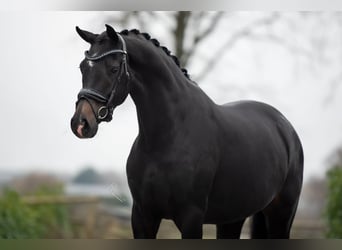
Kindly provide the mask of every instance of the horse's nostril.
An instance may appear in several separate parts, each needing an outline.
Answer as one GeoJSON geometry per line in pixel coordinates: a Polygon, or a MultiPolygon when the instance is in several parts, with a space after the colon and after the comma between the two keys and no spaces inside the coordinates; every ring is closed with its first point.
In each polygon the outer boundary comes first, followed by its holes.
{"type": "Polygon", "coordinates": [[[85,119],[81,119],[80,121],[80,125],[84,125],[83,126],[87,124],[87,120],[85,119]]]}
{"type": "Polygon", "coordinates": [[[86,118],[80,117],[79,121],[79,125],[85,127],[87,126],[88,128],[89,124],[89,123],[87,119],[86,118]]]}
{"type": "Polygon", "coordinates": [[[90,124],[87,119],[81,119],[80,123],[80,127],[82,127],[82,130],[84,134],[86,134],[90,128],[90,124]]]}

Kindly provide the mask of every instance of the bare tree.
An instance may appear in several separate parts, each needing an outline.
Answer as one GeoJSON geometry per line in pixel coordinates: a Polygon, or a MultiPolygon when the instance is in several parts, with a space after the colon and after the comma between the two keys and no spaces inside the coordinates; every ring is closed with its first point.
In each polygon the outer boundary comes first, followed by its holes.
{"type": "MultiPolygon", "coordinates": [[[[174,53],[179,59],[182,67],[188,67],[194,59],[200,55],[200,47],[209,43],[210,38],[219,37],[219,46],[210,46],[211,53],[202,60],[202,70],[196,75],[194,80],[199,81],[203,80],[239,42],[245,41],[269,43],[280,46],[293,55],[294,60],[304,58],[313,71],[317,68],[331,67],[332,61],[339,60],[342,64],[342,46],[338,46],[339,50],[331,54],[332,46],[331,37],[327,36],[327,32],[337,32],[337,36],[342,38],[342,14],[338,12],[327,13],[323,12],[262,12],[252,13],[230,12],[191,12],[187,11],[169,12],[116,12],[105,17],[105,22],[119,24],[124,27],[133,22],[137,27],[147,32],[151,24],[158,22],[164,24],[172,40],[171,45],[174,53]]],[[[339,87],[342,76],[341,70],[331,75],[330,85],[332,94],[326,97],[326,103],[331,99],[335,90],[339,87]]]]}
{"type": "Polygon", "coordinates": [[[215,30],[218,24],[224,15],[224,12],[200,12],[180,11],[178,12],[165,12],[161,13],[151,12],[125,12],[120,16],[109,16],[106,21],[110,23],[119,23],[123,26],[126,26],[129,22],[133,20],[138,24],[141,29],[146,29],[148,20],[169,21],[173,22],[173,26],[169,31],[174,40],[172,46],[174,49],[174,53],[179,59],[182,66],[185,67],[188,65],[189,61],[196,53],[199,44],[206,40],[215,30]]]}

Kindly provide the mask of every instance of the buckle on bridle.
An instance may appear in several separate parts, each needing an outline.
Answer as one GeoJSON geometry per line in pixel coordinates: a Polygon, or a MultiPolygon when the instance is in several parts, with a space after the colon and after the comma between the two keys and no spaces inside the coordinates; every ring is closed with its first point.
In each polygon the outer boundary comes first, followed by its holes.
{"type": "Polygon", "coordinates": [[[109,114],[109,110],[106,106],[102,106],[98,109],[97,116],[98,114],[98,119],[101,120],[105,119],[108,115],[109,114]]]}

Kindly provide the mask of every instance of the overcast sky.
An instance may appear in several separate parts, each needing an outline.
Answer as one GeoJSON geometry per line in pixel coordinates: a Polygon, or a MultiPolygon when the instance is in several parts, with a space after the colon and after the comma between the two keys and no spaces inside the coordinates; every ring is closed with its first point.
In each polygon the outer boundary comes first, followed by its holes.
{"type": "MultiPolygon", "coordinates": [[[[93,165],[102,170],[125,171],[125,164],[132,143],[138,132],[138,127],[134,105],[130,98],[121,106],[115,110],[113,121],[108,124],[101,124],[97,136],[89,140],[81,140],[75,137],[70,129],[70,119],[73,115],[77,93],[81,87],[81,77],[78,66],[88,45],[79,38],[74,30],[76,25],[99,33],[104,30],[104,24],[98,13],[82,12],[0,12],[1,48],[0,70],[1,74],[0,104],[0,170],[20,171],[39,170],[73,174],[85,165],[93,165]]],[[[342,98],[342,87],[337,88],[330,102],[324,103],[331,90],[327,86],[328,72],[319,70],[309,71],[301,61],[294,63],[290,56],[281,48],[263,43],[255,44],[241,41],[224,59],[218,66],[215,72],[199,83],[202,88],[215,102],[220,103],[242,99],[253,99],[269,103],[281,111],[295,127],[303,143],[305,154],[305,176],[322,175],[325,171],[327,158],[342,142],[342,120],[341,116],[342,98]],[[223,77],[219,74],[229,74],[223,77]]],[[[161,27],[157,26],[148,32],[161,39],[168,48],[166,34],[161,27]]],[[[203,53],[198,57],[201,61],[215,46],[215,36],[202,49],[203,53]]],[[[199,62],[193,61],[189,74],[195,74],[201,70],[199,62]]]]}

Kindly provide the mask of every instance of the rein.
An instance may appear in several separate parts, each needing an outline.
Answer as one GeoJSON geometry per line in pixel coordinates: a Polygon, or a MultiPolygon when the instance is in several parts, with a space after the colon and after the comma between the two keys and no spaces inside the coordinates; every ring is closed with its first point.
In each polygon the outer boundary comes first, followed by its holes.
{"type": "Polygon", "coordinates": [[[124,40],[120,34],[117,34],[122,44],[122,49],[113,49],[96,56],[90,56],[88,51],[85,51],[85,59],[92,61],[96,61],[100,60],[109,55],[116,54],[123,54],[122,60],[120,64],[119,73],[116,79],[117,84],[113,83],[112,89],[108,98],[104,95],[95,90],[87,88],[82,88],[78,94],[78,99],[76,105],[82,100],[86,100],[89,104],[93,112],[98,123],[102,121],[107,121],[107,122],[111,121],[114,109],[117,105],[117,101],[115,97],[117,91],[117,87],[122,81],[123,77],[127,86],[128,84],[130,76],[128,71],[127,60],[127,49],[126,44],[124,40]],[[96,112],[90,100],[94,100],[104,104],[96,112]]]}

